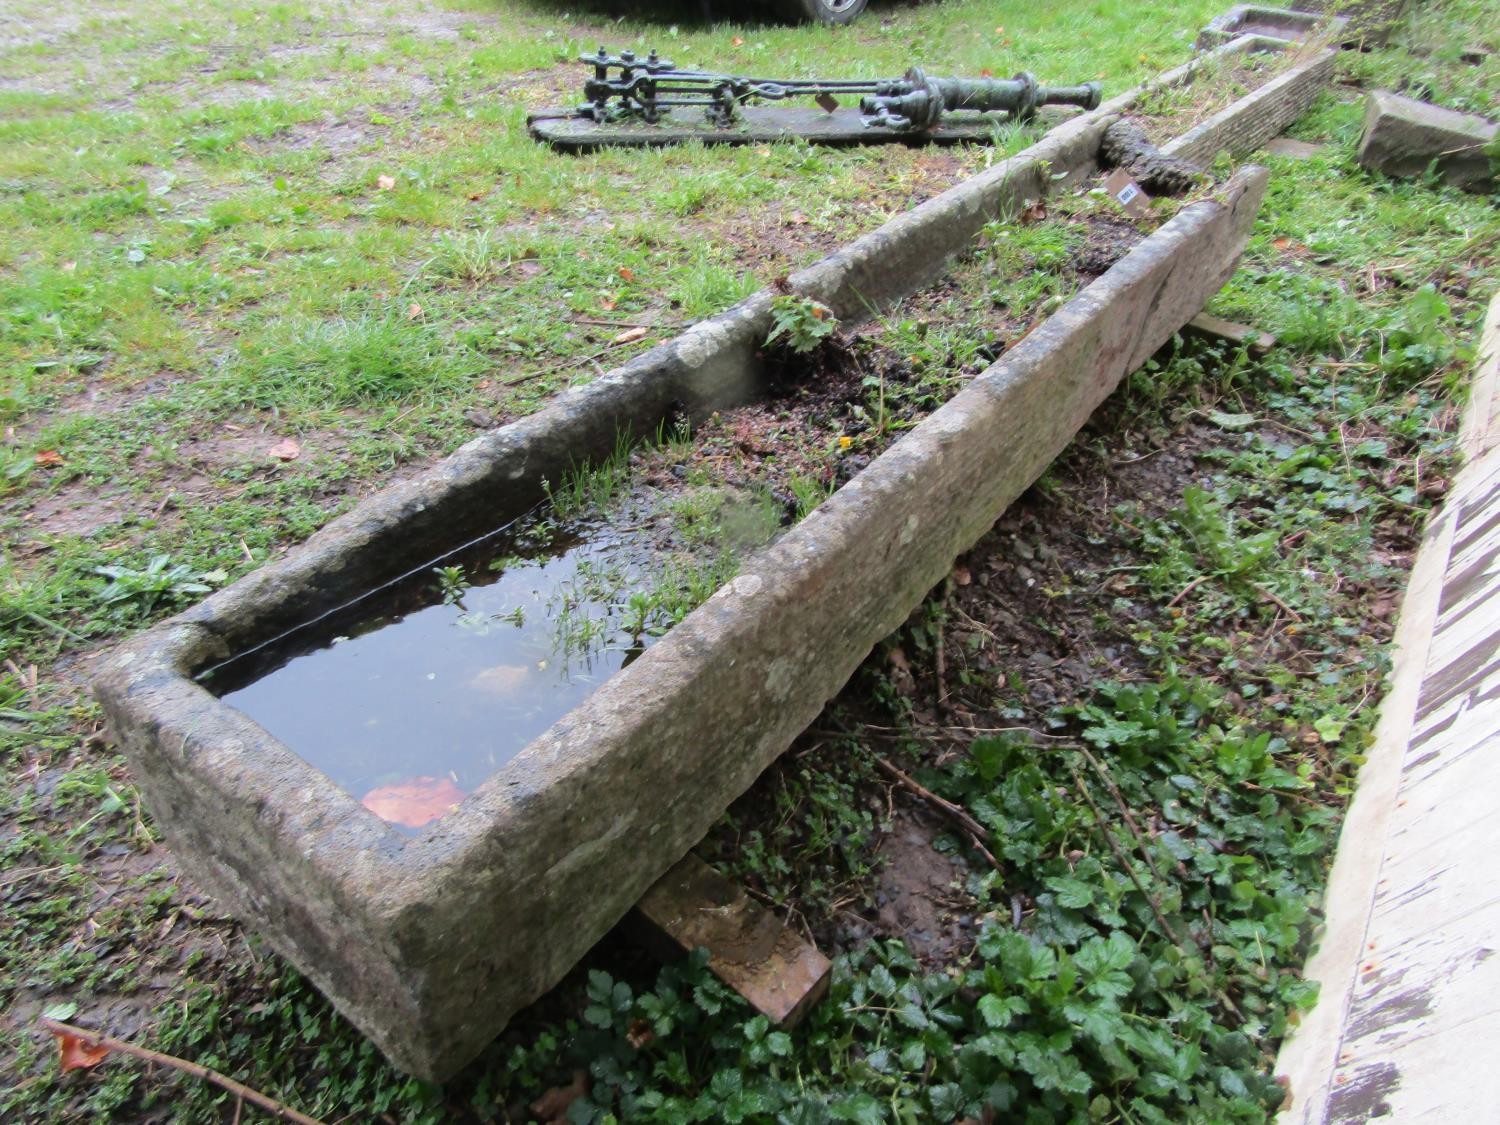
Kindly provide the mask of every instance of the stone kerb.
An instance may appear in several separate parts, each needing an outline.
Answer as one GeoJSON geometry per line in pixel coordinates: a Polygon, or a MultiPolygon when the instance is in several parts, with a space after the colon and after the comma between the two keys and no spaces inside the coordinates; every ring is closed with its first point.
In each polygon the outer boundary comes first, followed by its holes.
{"type": "Polygon", "coordinates": [[[1266,6],[1238,5],[1210,21],[1199,34],[1195,44],[1199,50],[1206,50],[1230,41],[1242,35],[1251,34],[1287,45],[1307,38],[1315,31],[1326,26],[1336,31],[1347,22],[1341,18],[1326,16],[1322,13],[1266,6]]]}
{"type": "Polygon", "coordinates": [[[1164,151],[1202,165],[1207,165],[1220,150],[1238,156],[1255,151],[1305,112],[1317,94],[1332,77],[1337,51],[1325,48],[1316,50],[1311,56],[1163,147],[1164,151]]]}
{"type": "MultiPolygon", "coordinates": [[[[417,839],[403,839],[281,743],[193,681],[195,673],[429,559],[434,543],[499,524],[535,502],[541,477],[610,447],[622,427],[648,428],[675,406],[743,396],[754,381],[754,351],[768,328],[769,294],[762,293],[647,353],[534,416],[476,440],[418,479],[386,490],[313,537],[304,547],[124,645],[101,662],[96,690],[150,806],[191,879],[259,930],[402,1069],[440,1079],[472,1057],[517,1009],[553,985],[792,740],[870,650],[1060,450],[1107,392],[1197,311],[1233,270],[1265,184],[1263,171],[1241,172],[1214,200],[1191,204],[842,490],[671,633],[417,839]]],[[[853,321],[929,279],[990,219],[1010,212],[1092,161],[1099,133],[1140,91],[1069,122],[1037,144],[797,275],[796,284],[853,321]]]]}

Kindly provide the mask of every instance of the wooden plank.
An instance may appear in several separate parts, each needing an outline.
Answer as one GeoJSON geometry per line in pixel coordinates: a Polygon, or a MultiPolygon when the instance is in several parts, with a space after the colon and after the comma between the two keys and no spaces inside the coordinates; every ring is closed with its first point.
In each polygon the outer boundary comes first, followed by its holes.
{"type": "Polygon", "coordinates": [[[1251,355],[1262,355],[1275,345],[1276,337],[1251,326],[1229,321],[1200,312],[1184,326],[1184,331],[1204,337],[1225,340],[1236,346],[1248,346],[1251,355]]]}
{"type": "Polygon", "coordinates": [[[639,941],[665,959],[674,959],[703,946],[709,953],[708,969],[743,997],[753,1008],[779,1026],[792,1027],[828,992],[832,962],[736,885],[690,853],[666,873],[638,902],[628,923],[639,941]]]}

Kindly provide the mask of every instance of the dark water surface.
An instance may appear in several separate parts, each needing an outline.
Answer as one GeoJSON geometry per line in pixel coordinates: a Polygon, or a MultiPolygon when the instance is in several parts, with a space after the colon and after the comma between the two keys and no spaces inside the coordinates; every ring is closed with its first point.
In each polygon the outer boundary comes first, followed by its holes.
{"type": "Polygon", "coordinates": [[[209,671],[204,683],[357,798],[414,780],[447,793],[469,793],[651,642],[622,603],[650,567],[650,551],[616,538],[568,536],[529,545],[514,536],[500,536],[442,562],[463,568],[463,578],[446,584],[430,566],[274,643],[209,671]]]}

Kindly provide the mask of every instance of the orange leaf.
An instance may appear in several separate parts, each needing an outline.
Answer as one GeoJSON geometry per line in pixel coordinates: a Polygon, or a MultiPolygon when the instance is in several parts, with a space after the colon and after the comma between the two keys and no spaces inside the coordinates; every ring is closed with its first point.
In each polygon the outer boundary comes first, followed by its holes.
{"type": "Polygon", "coordinates": [[[609,342],[616,345],[635,342],[644,338],[647,334],[647,329],[642,326],[636,326],[620,333],[609,342]]]}
{"type": "Polygon", "coordinates": [[[57,450],[48,449],[37,452],[34,456],[34,464],[41,466],[58,466],[64,464],[64,458],[57,450]]]}
{"type": "Polygon", "coordinates": [[[628,267],[622,267],[618,270],[618,274],[625,282],[632,282],[635,278],[634,272],[628,267]]]}
{"type": "Polygon", "coordinates": [[[600,309],[603,311],[612,311],[617,307],[617,302],[612,298],[605,298],[600,301],[600,309]]]}
{"type": "Polygon", "coordinates": [[[559,1125],[568,1121],[568,1111],[572,1104],[579,1099],[587,1096],[590,1090],[590,1084],[587,1072],[581,1069],[574,1072],[573,1079],[569,1085],[551,1088],[528,1107],[538,1120],[548,1125],[559,1125]]]}
{"type": "Polygon", "coordinates": [[[72,1070],[92,1068],[104,1060],[110,1052],[109,1047],[85,1039],[71,1033],[53,1030],[52,1033],[59,1043],[60,1070],[65,1073],[72,1070]]]}
{"type": "Polygon", "coordinates": [[[423,309],[417,302],[411,302],[406,311],[407,318],[413,320],[421,316],[423,309]]]}
{"type": "Polygon", "coordinates": [[[363,797],[361,804],[386,821],[411,828],[420,828],[446,814],[466,797],[466,793],[447,778],[421,776],[372,790],[363,797]]]}
{"type": "Polygon", "coordinates": [[[979,73],[979,76],[985,78],[989,78],[993,77],[993,70],[989,68],[982,68],[979,73]]]}
{"type": "Polygon", "coordinates": [[[743,45],[744,41],[742,37],[734,36],[731,41],[732,46],[737,48],[743,45]]]}
{"type": "Polygon", "coordinates": [[[393,190],[396,185],[395,177],[383,174],[377,177],[377,187],[381,190],[393,190]]]}
{"type": "Polygon", "coordinates": [[[268,457],[282,461],[292,461],[300,457],[301,449],[299,444],[294,438],[284,438],[271,447],[267,452],[268,457]]]}

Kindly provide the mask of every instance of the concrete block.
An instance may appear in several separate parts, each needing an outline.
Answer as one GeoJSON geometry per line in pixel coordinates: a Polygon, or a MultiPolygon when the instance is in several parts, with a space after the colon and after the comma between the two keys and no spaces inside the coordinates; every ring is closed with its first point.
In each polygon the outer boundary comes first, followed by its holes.
{"type": "Polygon", "coordinates": [[[1357,157],[1364,167],[1398,177],[1418,177],[1432,165],[1448,184],[1468,190],[1487,191],[1495,186],[1495,167],[1485,149],[1496,141],[1497,124],[1477,115],[1466,114],[1422,102],[1387,91],[1374,91],[1368,97],[1364,131],[1357,157]]]}

